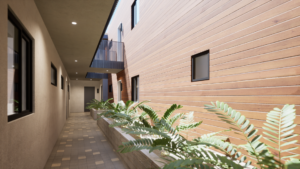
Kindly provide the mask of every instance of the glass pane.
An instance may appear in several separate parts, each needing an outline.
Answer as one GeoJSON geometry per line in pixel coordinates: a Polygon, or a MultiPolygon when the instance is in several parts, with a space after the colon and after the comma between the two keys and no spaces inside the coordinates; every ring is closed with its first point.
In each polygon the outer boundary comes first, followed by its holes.
{"type": "Polygon", "coordinates": [[[209,59],[208,54],[204,54],[206,55],[199,56],[194,58],[194,77],[192,78],[197,79],[203,79],[207,78],[208,80],[209,72],[209,59]]]}
{"type": "Polygon", "coordinates": [[[20,75],[19,68],[19,63],[20,59],[19,52],[19,40],[18,42],[19,36],[19,31],[9,20],[8,22],[8,42],[7,40],[8,46],[7,52],[8,60],[8,108],[7,106],[8,115],[14,114],[18,112],[19,110],[19,104],[20,98],[19,87],[20,83],[19,79],[18,79],[20,75]]]}
{"type": "Polygon", "coordinates": [[[139,77],[136,77],[136,82],[137,80],[136,84],[137,82],[136,87],[136,101],[139,101],[139,77]]]}
{"type": "Polygon", "coordinates": [[[26,102],[27,103],[26,97],[27,99],[26,91],[27,93],[26,84],[26,66],[27,58],[26,60],[27,56],[27,43],[23,38],[22,41],[22,111],[27,110],[26,102]]]}

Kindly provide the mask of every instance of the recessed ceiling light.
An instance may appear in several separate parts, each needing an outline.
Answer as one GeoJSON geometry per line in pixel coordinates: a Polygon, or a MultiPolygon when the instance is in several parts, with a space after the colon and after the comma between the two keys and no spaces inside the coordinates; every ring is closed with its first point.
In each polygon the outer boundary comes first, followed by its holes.
{"type": "Polygon", "coordinates": [[[91,78],[90,80],[92,80],[91,78]]]}
{"type": "Polygon", "coordinates": [[[109,71],[107,70],[106,70],[107,72],[109,71]]]}
{"type": "Polygon", "coordinates": [[[78,80],[77,78],[76,80],[78,80]]]}
{"type": "Polygon", "coordinates": [[[77,22],[72,22],[73,25],[77,25],[77,22]]]}
{"type": "Polygon", "coordinates": [[[77,60],[74,61],[77,62],[77,60]]]}
{"type": "Polygon", "coordinates": [[[78,72],[75,73],[78,74],[78,72]]]}

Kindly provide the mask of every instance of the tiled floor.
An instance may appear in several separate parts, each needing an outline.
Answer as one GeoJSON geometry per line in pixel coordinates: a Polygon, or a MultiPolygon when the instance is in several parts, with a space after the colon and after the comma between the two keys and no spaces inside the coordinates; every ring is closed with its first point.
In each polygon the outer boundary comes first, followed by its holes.
{"type": "Polygon", "coordinates": [[[54,148],[48,160],[44,169],[128,169],[123,162],[122,162],[114,151],[112,146],[106,139],[106,138],[97,125],[96,121],[92,119],[89,113],[71,113],[69,118],[66,123],[54,148]]]}

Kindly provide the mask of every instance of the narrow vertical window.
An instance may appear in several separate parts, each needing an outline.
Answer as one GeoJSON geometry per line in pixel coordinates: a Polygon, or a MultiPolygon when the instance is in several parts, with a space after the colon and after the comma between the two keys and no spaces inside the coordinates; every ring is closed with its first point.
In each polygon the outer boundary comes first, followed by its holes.
{"type": "Polygon", "coordinates": [[[8,10],[8,34],[7,39],[8,75],[8,87],[7,103],[8,101],[7,109],[8,121],[11,121],[29,114],[32,113],[32,39],[13,14],[8,10]]]}
{"type": "Polygon", "coordinates": [[[131,7],[132,22],[132,30],[135,26],[139,21],[139,0],[135,0],[131,7]]]}
{"type": "Polygon", "coordinates": [[[134,76],[136,77],[132,77],[132,101],[138,102],[139,100],[139,76],[134,76]]]}
{"type": "Polygon", "coordinates": [[[109,85],[109,91],[111,94],[112,90],[112,85],[109,85]]]}
{"type": "Polygon", "coordinates": [[[51,63],[51,83],[52,85],[57,86],[57,70],[55,66],[51,63]]]}
{"type": "Polygon", "coordinates": [[[205,51],[205,52],[200,53],[192,56],[192,81],[196,81],[209,80],[209,51],[205,51]]]}
{"type": "Polygon", "coordinates": [[[64,79],[62,75],[61,78],[61,89],[64,89],[64,79]]]}

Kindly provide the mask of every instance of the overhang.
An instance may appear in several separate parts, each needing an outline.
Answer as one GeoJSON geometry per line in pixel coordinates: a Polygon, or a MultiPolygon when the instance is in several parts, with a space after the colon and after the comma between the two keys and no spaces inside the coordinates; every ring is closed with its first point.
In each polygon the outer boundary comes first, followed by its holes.
{"type": "MultiPolygon", "coordinates": [[[[34,0],[37,6],[51,37],[71,80],[87,80],[85,77],[88,72],[107,72],[107,69],[90,68],[90,64],[98,47],[100,40],[103,35],[118,0],[34,0]],[[73,26],[72,22],[76,22],[77,24],[73,26]]],[[[116,70],[109,70],[109,74],[116,70]]]]}

